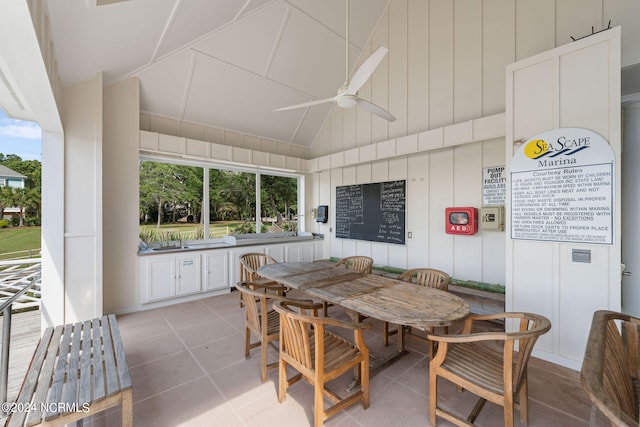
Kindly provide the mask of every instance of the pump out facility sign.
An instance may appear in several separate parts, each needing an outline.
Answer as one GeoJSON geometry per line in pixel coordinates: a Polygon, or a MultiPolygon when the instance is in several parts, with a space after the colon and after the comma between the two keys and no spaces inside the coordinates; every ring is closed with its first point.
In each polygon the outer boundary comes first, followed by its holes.
{"type": "Polygon", "coordinates": [[[513,156],[510,169],[510,219],[512,239],[535,240],[597,244],[613,244],[614,153],[605,139],[591,130],[579,128],[560,128],[539,134],[522,144],[513,156]]]}

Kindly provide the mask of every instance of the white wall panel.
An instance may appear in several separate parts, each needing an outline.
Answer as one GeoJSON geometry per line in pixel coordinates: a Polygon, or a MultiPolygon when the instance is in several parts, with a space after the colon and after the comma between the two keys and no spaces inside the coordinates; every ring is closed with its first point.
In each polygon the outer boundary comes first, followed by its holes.
{"type": "Polygon", "coordinates": [[[429,223],[428,236],[429,253],[430,257],[428,261],[430,267],[449,272],[453,271],[453,238],[445,233],[445,208],[453,205],[454,176],[453,151],[449,149],[430,153],[429,159],[429,214],[427,219],[429,223]]]}
{"type": "MultiPolygon", "coordinates": [[[[343,179],[343,169],[332,169],[330,172],[330,181],[328,184],[331,192],[330,198],[329,209],[331,213],[329,220],[333,231],[330,234],[330,250],[325,252],[330,257],[342,258],[344,256],[343,243],[346,239],[339,239],[335,237],[335,228],[336,208],[335,204],[336,196],[336,186],[346,185],[343,179]]],[[[353,170],[353,167],[348,169],[353,170]]],[[[353,183],[354,181],[348,182],[353,183]]]]}
{"type": "Polygon", "coordinates": [[[453,87],[454,65],[453,42],[454,14],[453,2],[449,0],[431,0],[429,12],[429,64],[430,68],[429,75],[429,128],[435,128],[453,123],[453,87]]]}
{"type": "Polygon", "coordinates": [[[605,41],[593,47],[575,52],[561,57],[559,65],[560,80],[563,84],[560,88],[560,97],[562,101],[559,106],[560,110],[560,127],[584,126],[588,125],[590,129],[601,135],[610,135],[609,115],[602,113],[602,105],[608,105],[610,86],[601,83],[608,80],[610,71],[609,62],[601,59],[608,56],[609,44],[605,41]],[[582,72],[585,66],[589,66],[589,73],[582,72]]]}
{"type": "Polygon", "coordinates": [[[408,0],[408,34],[407,38],[408,48],[407,54],[408,58],[407,79],[407,131],[409,135],[428,129],[429,105],[428,99],[429,93],[429,64],[428,60],[429,32],[428,17],[429,3],[423,0],[408,0]]]}
{"type": "Polygon", "coordinates": [[[342,128],[343,132],[342,141],[343,150],[353,149],[357,147],[357,108],[341,109],[343,108],[335,107],[334,108],[342,111],[342,128]]]}
{"type": "Polygon", "coordinates": [[[412,238],[407,238],[407,268],[416,268],[424,266],[428,266],[429,255],[428,234],[429,196],[429,154],[423,154],[418,156],[413,156],[408,158],[407,188],[406,196],[407,224],[406,230],[412,234],[412,238]]]}
{"type": "Polygon", "coordinates": [[[453,52],[454,56],[454,84],[453,103],[454,107],[453,122],[457,123],[473,119],[482,115],[482,3],[475,0],[454,0],[454,15],[455,19],[453,52]]]}
{"type": "Polygon", "coordinates": [[[482,37],[483,43],[482,73],[483,77],[482,91],[483,111],[484,116],[500,113],[505,110],[505,66],[515,61],[515,0],[483,0],[483,33],[482,37]]]}
{"type": "Polygon", "coordinates": [[[395,0],[389,6],[389,41],[388,45],[389,51],[388,55],[389,59],[389,112],[397,118],[394,122],[389,123],[389,137],[394,138],[398,136],[405,136],[407,133],[407,94],[408,84],[407,80],[408,38],[408,7],[407,0],[395,0]]]}
{"type": "Polygon", "coordinates": [[[343,138],[342,115],[342,108],[337,107],[337,103],[331,111],[329,116],[330,128],[330,142],[331,152],[342,151],[343,149],[343,138]]]}
{"type": "Polygon", "coordinates": [[[556,0],[538,0],[534,1],[526,0],[516,0],[516,12],[515,23],[516,35],[515,39],[516,45],[516,59],[522,59],[556,47],[556,33],[555,29],[556,15],[556,0]]]}
{"type": "MultiPolygon", "coordinates": [[[[384,109],[389,110],[389,55],[387,55],[379,64],[371,79],[371,102],[378,105],[384,109]]],[[[389,46],[389,12],[387,11],[382,17],[378,26],[373,34],[371,46],[373,52],[380,46],[389,46]]],[[[371,115],[371,134],[374,141],[385,140],[389,138],[389,122],[375,115],[371,115]]]]}
{"type": "Polygon", "coordinates": [[[626,67],[631,65],[640,63],[640,43],[636,42],[640,39],[640,25],[637,25],[637,14],[627,12],[637,10],[638,4],[636,0],[603,0],[603,29],[608,23],[608,19],[612,19],[612,26],[620,25],[623,29],[623,34],[621,50],[622,67],[626,67]]]}
{"type": "Polygon", "coordinates": [[[524,69],[515,71],[513,78],[513,92],[520,95],[512,100],[514,115],[521,117],[528,117],[528,119],[514,122],[513,139],[527,139],[544,130],[548,130],[554,128],[554,105],[556,105],[556,97],[552,91],[555,77],[556,69],[553,60],[545,59],[524,69]],[[533,110],[537,114],[529,114],[533,110]]]}
{"type": "MultiPolygon", "coordinates": [[[[577,39],[591,34],[592,26],[595,32],[607,27],[605,22],[603,26],[602,8],[603,10],[603,0],[562,0],[556,2],[556,8],[557,12],[556,21],[556,47],[566,44],[572,43],[572,36],[577,39]]],[[[613,21],[614,26],[619,24],[613,21]]]]}

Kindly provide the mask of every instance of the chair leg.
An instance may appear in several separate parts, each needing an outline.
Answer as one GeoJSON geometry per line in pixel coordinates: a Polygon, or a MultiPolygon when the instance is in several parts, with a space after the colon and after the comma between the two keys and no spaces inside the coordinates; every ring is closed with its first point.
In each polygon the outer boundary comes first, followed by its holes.
{"type": "Polygon", "coordinates": [[[504,400],[504,427],[513,427],[514,423],[514,401],[512,393],[505,393],[504,400]]]}
{"type": "Polygon", "coordinates": [[[527,376],[525,371],[523,383],[520,390],[519,395],[519,405],[520,419],[521,423],[527,425],[528,423],[528,401],[527,380],[527,376]]]}
{"type": "Polygon", "coordinates": [[[325,418],[324,407],[324,394],[323,390],[325,385],[317,378],[316,378],[314,386],[314,427],[322,427],[325,418]]]}
{"type": "Polygon", "coordinates": [[[266,344],[266,337],[263,337],[263,339],[260,346],[261,348],[261,380],[264,384],[267,378],[267,353],[268,349],[266,344]]]}
{"type": "Polygon", "coordinates": [[[434,369],[430,369],[429,390],[429,408],[430,426],[435,427],[436,423],[437,415],[436,417],[437,403],[437,375],[434,369]]]}
{"type": "Polygon", "coordinates": [[[279,361],[279,380],[278,395],[278,399],[279,403],[283,403],[286,398],[286,393],[288,385],[287,375],[286,370],[286,362],[280,358],[279,361]]]}
{"type": "Polygon", "coordinates": [[[250,351],[251,345],[250,341],[251,339],[251,332],[249,328],[245,328],[245,359],[249,359],[250,355],[250,351]]]}
{"type": "Polygon", "coordinates": [[[361,389],[363,393],[362,400],[362,405],[363,409],[367,409],[369,406],[369,387],[370,383],[369,368],[369,358],[365,358],[360,364],[361,372],[360,378],[361,384],[361,389]]]}

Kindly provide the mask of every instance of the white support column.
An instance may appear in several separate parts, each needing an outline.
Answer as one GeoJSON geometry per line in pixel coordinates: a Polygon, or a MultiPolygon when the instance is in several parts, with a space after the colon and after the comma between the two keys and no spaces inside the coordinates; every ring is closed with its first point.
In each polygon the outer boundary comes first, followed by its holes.
{"type": "Polygon", "coordinates": [[[41,309],[42,328],[55,325],[63,324],[65,319],[64,308],[64,297],[65,293],[64,282],[65,273],[64,242],[64,189],[64,134],[42,131],[42,204],[43,208],[42,219],[42,286],[41,309]]]}

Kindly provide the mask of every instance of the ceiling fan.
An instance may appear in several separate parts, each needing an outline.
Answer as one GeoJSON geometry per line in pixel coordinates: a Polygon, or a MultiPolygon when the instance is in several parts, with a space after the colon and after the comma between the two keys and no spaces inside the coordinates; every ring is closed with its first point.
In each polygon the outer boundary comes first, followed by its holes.
{"type": "Polygon", "coordinates": [[[342,108],[352,108],[356,106],[360,107],[374,114],[391,122],[395,121],[395,117],[381,107],[368,101],[362,99],[357,96],[358,91],[371,76],[379,64],[387,54],[388,49],[382,46],[377,49],[362,64],[354,74],[351,80],[349,80],[349,0],[346,0],[346,71],[345,82],[338,90],[337,95],[331,98],[324,99],[306,102],[277,109],[273,111],[281,111],[312,106],[331,102],[335,102],[342,108]]]}

